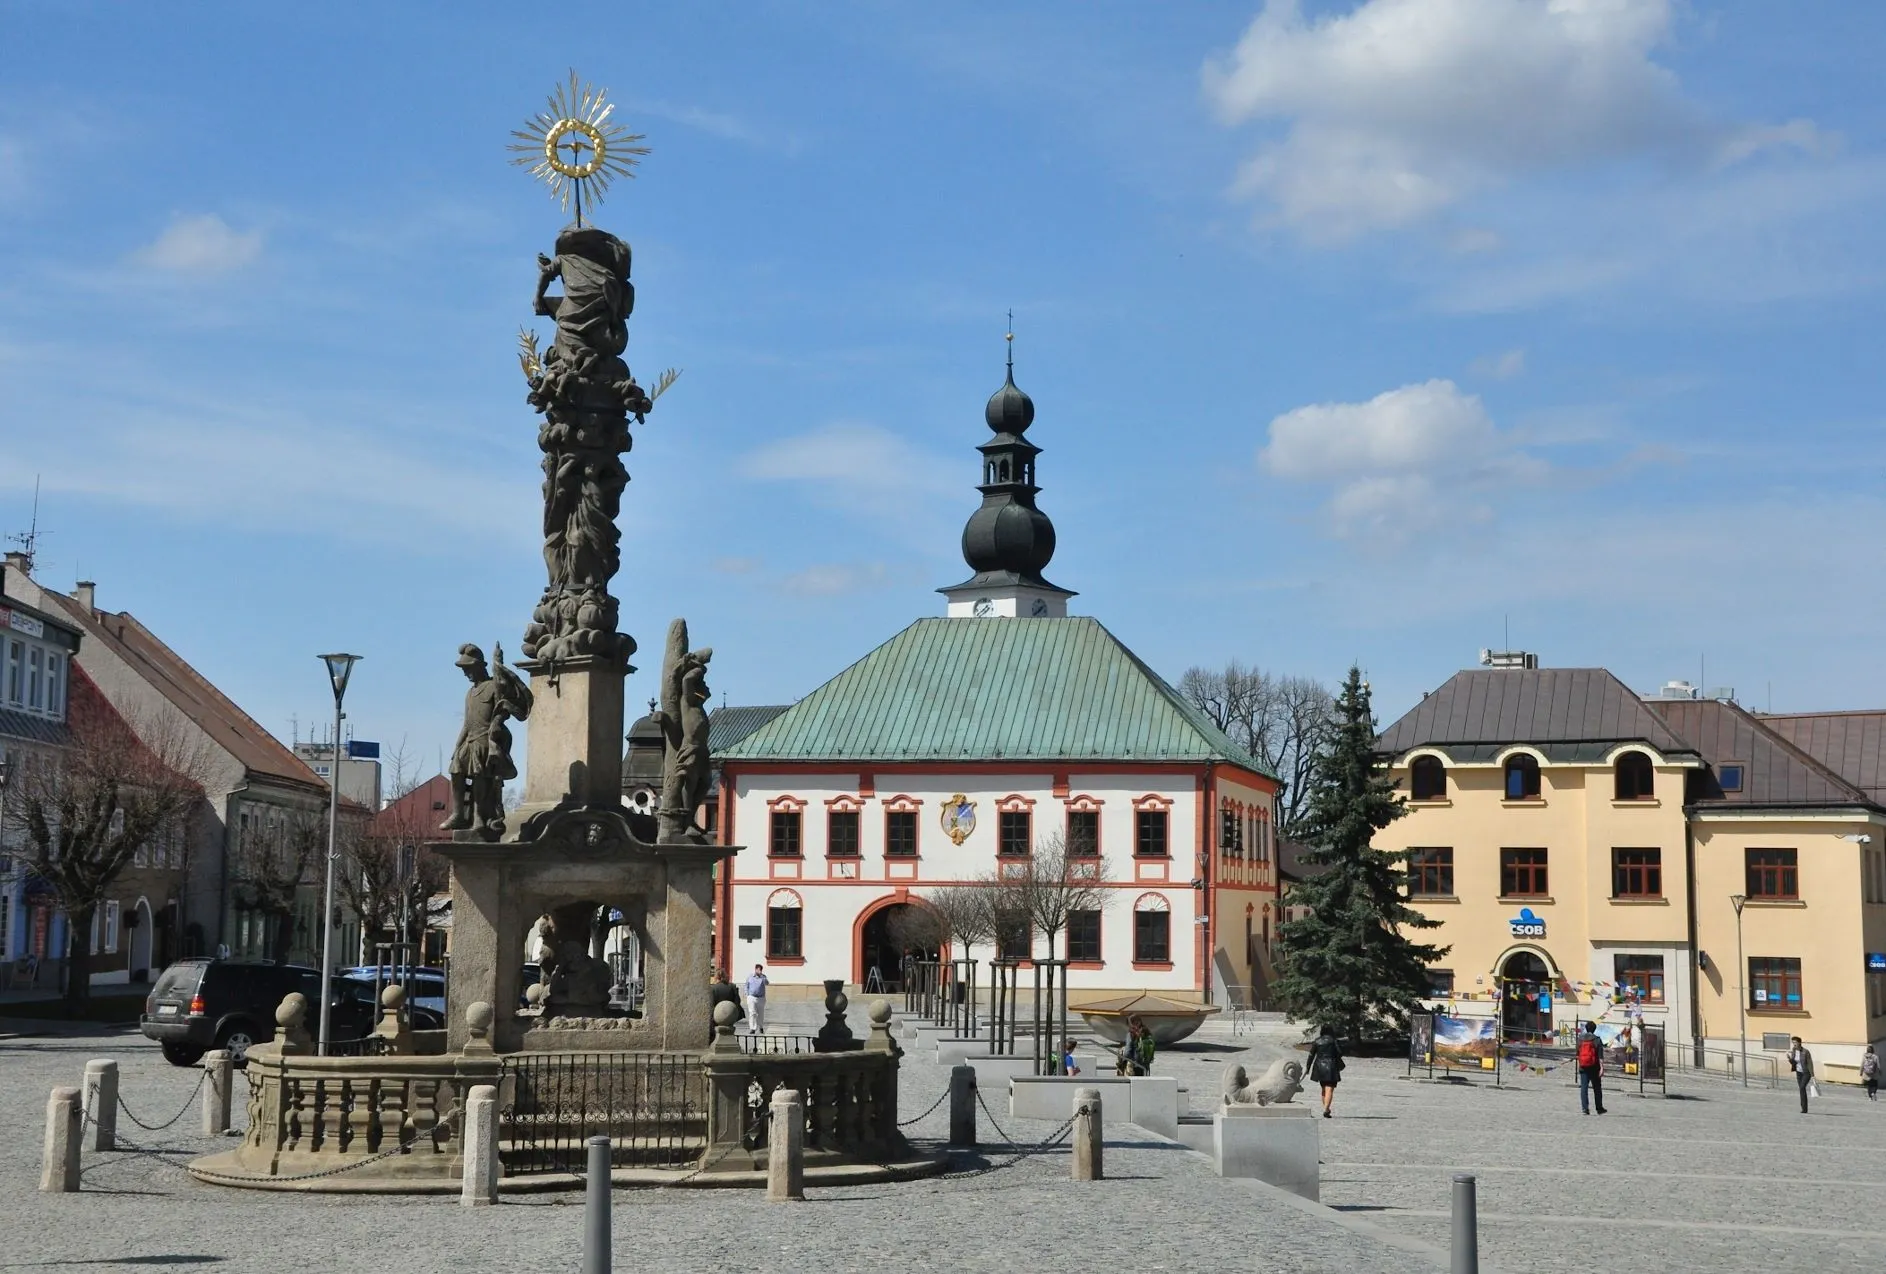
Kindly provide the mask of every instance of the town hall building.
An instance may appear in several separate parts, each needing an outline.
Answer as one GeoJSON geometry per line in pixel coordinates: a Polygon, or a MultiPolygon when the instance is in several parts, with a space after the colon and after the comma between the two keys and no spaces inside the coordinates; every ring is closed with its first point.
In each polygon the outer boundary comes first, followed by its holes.
{"type": "Polygon", "coordinates": [[[1277,922],[1278,881],[1272,819],[1279,782],[1094,618],[1068,614],[1073,593],[1042,576],[1056,548],[1053,524],[1036,503],[1038,447],[1027,439],[1035,404],[1014,383],[1012,362],[1007,380],[986,405],[979,506],[962,533],[969,578],[944,588],[945,616],[918,619],[809,694],[715,753],[720,775],[714,822],[722,844],[744,844],[718,882],[717,957],[733,973],[764,962],[777,988],[837,979],[865,988],[894,985],[910,945],[898,920],[940,890],[985,881],[1057,845],[1096,864],[1102,903],[1074,911],[1053,945],[1032,931],[1010,939],[1012,955],[1067,958],[1074,1000],[1133,990],[1190,1000],[1263,999],[1277,922]]]}

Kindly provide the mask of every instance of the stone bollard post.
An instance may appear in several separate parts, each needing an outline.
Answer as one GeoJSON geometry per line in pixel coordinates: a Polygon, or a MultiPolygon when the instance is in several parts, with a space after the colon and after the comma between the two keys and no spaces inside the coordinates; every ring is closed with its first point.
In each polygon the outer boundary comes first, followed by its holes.
{"type": "Polygon", "coordinates": [[[978,1143],[975,1109],[976,1097],[976,1073],[973,1065],[959,1064],[951,1068],[949,1106],[949,1146],[974,1149],[978,1143]]]}
{"type": "Polygon", "coordinates": [[[83,1109],[81,1093],[76,1087],[53,1088],[49,1100],[43,1152],[40,1190],[44,1192],[77,1192],[80,1188],[80,1156],[83,1125],[83,1109]]]}
{"type": "Polygon", "coordinates": [[[1476,1178],[1469,1174],[1458,1174],[1453,1177],[1452,1196],[1451,1254],[1450,1274],[1478,1274],[1477,1221],[1476,1178]]]}
{"type": "Polygon", "coordinates": [[[233,1074],[233,1062],[229,1052],[222,1050],[212,1050],[204,1055],[202,1062],[205,1076],[202,1112],[202,1131],[205,1136],[225,1136],[230,1129],[233,1074]]]}
{"type": "Polygon", "coordinates": [[[801,1092],[780,1087],[774,1091],[769,1108],[767,1198],[769,1202],[803,1200],[804,1144],[804,1106],[801,1092]]]}
{"type": "Polygon", "coordinates": [[[92,1149],[97,1152],[116,1149],[115,1129],[118,1105],[118,1064],[111,1060],[91,1060],[86,1063],[84,1082],[84,1111],[92,1130],[92,1149]]]}
{"type": "Polygon", "coordinates": [[[591,1136],[587,1142],[587,1170],[585,1215],[584,1219],[583,1274],[609,1274],[613,1268],[611,1202],[611,1140],[605,1136],[591,1136]]]}
{"type": "Polygon", "coordinates": [[[1072,1179],[1086,1181],[1103,1179],[1103,1127],[1101,1090],[1093,1087],[1082,1087],[1074,1091],[1075,1114],[1073,1136],[1072,1179]]]}
{"type": "Polygon", "coordinates": [[[465,1106],[465,1125],[462,1152],[463,1163],[461,1204],[468,1207],[487,1206],[497,1204],[500,1170],[497,1135],[497,1088],[493,1085],[476,1085],[470,1089],[465,1106]]]}

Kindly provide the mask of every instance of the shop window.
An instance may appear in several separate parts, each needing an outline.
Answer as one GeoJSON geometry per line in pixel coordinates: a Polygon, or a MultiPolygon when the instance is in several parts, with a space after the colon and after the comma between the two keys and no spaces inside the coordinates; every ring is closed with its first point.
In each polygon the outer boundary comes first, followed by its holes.
{"type": "Polygon", "coordinates": [[[1138,964],[1170,964],[1170,911],[1139,910],[1134,913],[1134,962],[1138,964]]]}
{"type": "Polygon", "coordinates": [[[770,816],[769,839],[769,854],[774,857],[800,857],[802,852],[802,813],[798,811],[774,810],[770,816]]]}
{"type": "Polygon", "coordinates": [[[1634,993],[1642,1003],[1660,1004],[1665,1002],[1664,959],[1661,955],[1617,955],[1615,959],[1615,981],[1620,989],[1634,993]]]}
{"type": "Polygon", "coordinates": [[[1000,811],[999,820],[998,854],[1003,857],[1024,858],[1030,856],[1032,845],[1032,815],[1028,810],[1000,811]]]}
{"type": "Polygon", "coordinates": [[[1410,897],[1454,897],[1454,851],[1452,847],[1428,847],[1409,850],[1408,862],[1408,889],[1410,897]]]}
{"type": "Polygon", "coordinates": [[[1437,757],[1423,756],[1415,759],[1411,766],[1411,798],[1417,801],[1445,799],[1447,794],[1445,764],[1437,757]]]}
{"type": "Polygon", "coordinates": [[[918,852],[918,814],[914,811],[888,811],[886,815],[886,857],[915,857],[918,852]]]}
{"type": "Polygon", "coordinates": [[[1661,862],[1661,848],[1614,848],[1612,852],[1613,862],[1613,896],[1617,898],[1644,898],[1653,899],[1662,897],[1661,862]]]}
{"type": "Polygon", "coordinates": [[[831,857],[857,857],[860,853],[860,815],[857,811],[831,810],[828,814],[827,854],[831,857]]]}
{"type": "Polygon", "coordinates": [[[1097,910],[1072,910],[1067,913],[1067,930],[1066,957],[1069,961],[1096,963],[1102,961],[1101,946],[1101,913],[1097,910]]]}
{"type": "Polygon", "coordinates": [[[1804,1007],[1801,962],[1799,958],[1754,957],[1749,959],[1750,1011],[1802,1011],[1804,1007]]]}
{"type": "Polygon", "coordinates": [[[795,906],[768,906],[767,911],[767,956],[773,960],[796,960],[802,958],[802,908],[795,906]]]}
{"type": "Polygon", "coordinates": [[[1794,849],[1748,848],[1746,852],[1746,894],[1749,899],[1793,901],[1799,899],[1798,884],[1798,851],[1794,849]]]}
{"type": "Polygon", "coordinates": [[[1540,770],[1536,758],[1525,753],[1509,757],[1504,766],[1505,796],[1506,800],[1527,800],[1541,798],[1540,770]]]}
{"type": "Polygon", "coordinates": [[[1451,969],[1435,969],[1431,968],[1426,970],[1428,988],[1426,994],[1434,998],[1446,998],[1454,995],[1455,985],[1455,972],[1451,969]]]}
{"type": "Polygon", "coordinates": [[[1168,840],[1169,814],[1163,810],[1138,810],[1135,814],[1135,856],[1140,857],[1164,858],[1169,856],[1168,840]]]}
{"type": "Polygon", "coordinates": [[[1654,770],[1649,756],[1636,750],[1620,754],[1614,763],[1614,798],[1620,801],[1647,800],[1654,798],[1654,770]]]}
{"type": "Polygon", "coordinates": [[[1501,850],[1501,896],[1515,898],[1548,896],[1547,850],[1543,848],[1510,848],[1501,850]]]}
{"type": "Polygon", "coordinates": [[[1070,810],[1067,816],[1066,847],[1068,855],[1076,857],[1093,857],[1099,855],[1100,827],[1099,810],[1070,810]]]}

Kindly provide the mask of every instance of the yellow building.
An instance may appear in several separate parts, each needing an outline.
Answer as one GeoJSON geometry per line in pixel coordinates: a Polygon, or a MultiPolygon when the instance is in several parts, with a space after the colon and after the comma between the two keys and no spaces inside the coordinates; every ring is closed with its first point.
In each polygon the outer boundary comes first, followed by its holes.
{"type": "Polygon", "coordinates": [[[1664,697],[1641,698],[1603,669],[1539,669],[1526,658],[1457,674],[1385,731],[1380,741],[1409,800],[1410,814],[1377,836],[1379,847],[1409,849],[1411,901],[1443,927],[1421,938],[1452,948],[1433,976],[1433,998],[1465,1016],[1500,1016],[1508,1038],[1558,1038],[1587,1017],[1662,1026],[1671,1047],[1701,1043],[1723,1065],[1747,1032],[1750,1053],[1778,1055],[1790,1034],[1804,1037],[1828,1078],[1852,1077],[1863,1045],[1886,1039],[1886,776],[1881,759],[1886,713],[1767,717],[1678,688],[1664,697]]]}

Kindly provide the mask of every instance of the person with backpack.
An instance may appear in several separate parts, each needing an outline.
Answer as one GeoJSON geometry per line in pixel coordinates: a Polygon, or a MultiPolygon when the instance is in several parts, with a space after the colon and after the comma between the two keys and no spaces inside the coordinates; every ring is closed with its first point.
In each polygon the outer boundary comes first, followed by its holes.
{"type": "Polygon", "coordinates": [[[1801,1112],[1804,1116],[1809,1113],[1809,1095],[1818,1096],[1818,1089],[1814,1082],[1815,1072],[1812,1054],[1805,1046],[1801,1037],[1795,1036],[1790,1038],[1792,1046],[1786,1056],[1796,1077],[1801,1112]]]}
{"type": "Polygon", "coordinates": [[[1334,1028],[1325,1024],[1309,1048],[1307,1076],[1320,1085],[1324,1118],[1332,1118],[1331,1104],[1345,1064],[1334,1028]]]}
{"type": "Polygon", "coordinates": [[[1155,1043],[1152,1035],[1139,1016],[1135,1015],[1128,1018],[1129,1035],[1117,1054],[1118,1062],[1116,1073],[1123,1076],[1143,1076],[1150,1075],[1155,1053],[1155,1043]]]}
{"type": "Polygon", "coordinates": [[[1596,1032],[1596,1022],[1586,1021],[1576,1043],[1576,1061],[1581,1112],[1589,1115],[1594,1101],[1598,1115],[1607,1113],[1602,1098],[1603,1044],[1596,1032]]]}
{"type": "Polygon", "coordinates": [[[1866,1046],[1859,1065],[1859,1072],[1864,1089],[1870,1101],[1877,1101],[1877,1093],[1879,1085],[1880,1062],[1873,1046],[1870,1044],[1866,1046]]]}

